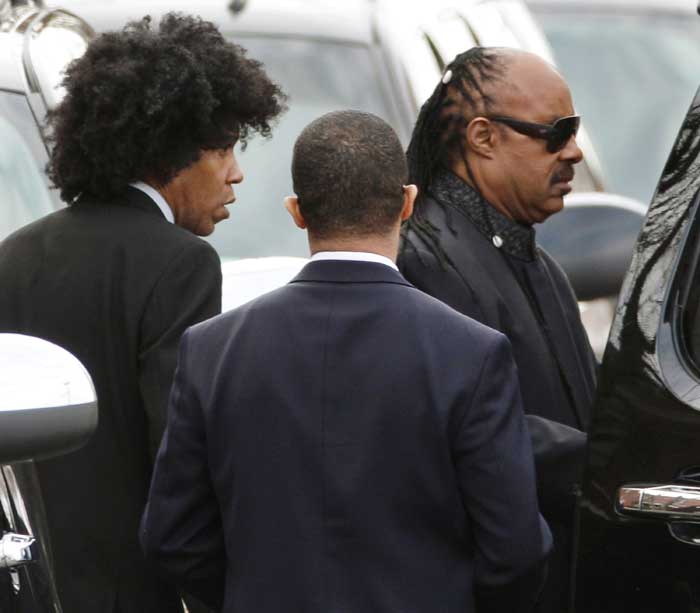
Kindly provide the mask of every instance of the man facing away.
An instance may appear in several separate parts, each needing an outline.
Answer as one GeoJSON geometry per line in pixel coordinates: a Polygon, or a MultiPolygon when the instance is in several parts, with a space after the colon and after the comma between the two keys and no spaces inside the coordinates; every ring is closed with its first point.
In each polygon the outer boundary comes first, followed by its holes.
{"type": "Polygon", "coordinates": [[[516,372],[506,338],[413,288],[394,267],[401,221],[411,216],[416,186],[405,185],[408,167],[394,131],[381,119],[365,113],[344,111],[327,114],[306,127],[295,144],[292,171],[296,195],[285,202],[297,226],[307,229],[312,259],[292,282],[237,309],[189,329],[183,336],[164,438],[158,454],[141,533],[143,550],[175,582],[225,613],[415,613],[487,611],[491,613],[529,611],[541,584],[551,536],[537,506],[532,454],[522,412],[516,372]]]}
{"type": "Polygon", "coordinates": [[[420,190],[414,216],[406,225],[399,263],[400,270],[415,286],[465,314],[507,335],[512,345],[535,455],[540,505],[554,535],[554,552],[549,563],[549,576],[538,611],[557,613],[567,610],[575,484],[580,480],[585,448],[585,435],[595,387],[595,364],[572,289],[562,269],[536,244],[534,226],[561,210],[582,153],[574,139],[579,125],[568,87],[556,70],[536,55],[509,49],[474,48],[456,57],[420,113],[408,151],[410,177],[420,190]]]}
{"type": "Polygon", "coordinates": [[[269,133],[269,122],[280,112],[280,91],[242,49],[226,42],[212,23],[172,13],[164,18],[156,31],[146,19],[93,40],[83,57],[69,67],[66,79],[67,96],[51,117],[54,140],[49,173],[69,206],[19,230],[0,244],[0,329],[40,336],[67,348],[86,365],[96,386],[100,417],[95,435],[83,449],[63,457],[38,463],[37,470],[46,508],[59,596],[65,613],[169,613],[182,610],[177,593],[148,568],[137,541],[138,526],[145,502],[153,460],[164,427],[167,404],[181,334],[188,326],[221,312],[221,269],[216,251],[197,236],[211,234],[215,224],[228,216],[226,205],[234,200],[233,186],[243,180],[232,147],[251,130],[269,133]]]}

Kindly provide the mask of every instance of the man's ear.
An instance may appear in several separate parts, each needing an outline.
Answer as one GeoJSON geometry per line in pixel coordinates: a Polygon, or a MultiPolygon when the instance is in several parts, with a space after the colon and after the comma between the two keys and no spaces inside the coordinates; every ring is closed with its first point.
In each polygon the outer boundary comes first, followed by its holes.
{"type": "Polygon", "coordinates": [[[466,145],[468,149],[479,155],[486,157],[492,157],[496,137],[494,124],[484,117],[476,117],[470,121],[466,129],[466,145]]]}
{"type": "Polygon", "coordinates": [[[284,199],[284,206],[291,216],[296,226],[301,229],[306,229],[307,227],[306,223],[300,209],[298,197],[295,195],[289,196],[284,199]]]}
{"type": "Polygon", "coordinates": [[[403,206],[401,212],[401,221],[404,221],[411,217],[418,192],[417,186],[413,184],[403,185],[404,199],[403,206]]]}

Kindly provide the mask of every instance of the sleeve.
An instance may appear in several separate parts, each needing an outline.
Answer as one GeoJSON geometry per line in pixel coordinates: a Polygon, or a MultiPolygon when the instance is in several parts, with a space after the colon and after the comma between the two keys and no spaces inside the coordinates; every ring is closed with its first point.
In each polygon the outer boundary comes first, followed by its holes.
{"type": "Polygon", "coordinates": [[[178,343],[186,328],[220,313],[222,288],[221,265],[217,253],[209,244],[202,240],[190,244],[171,261],[152,290],[141,324],[141,337],[139,351],[139,385],[149,423],[149,438],[151,457],[155,456],[165,425],[167,403],[176,363],[178,343]]]}
{"type": "Polygon", "coordinates": [[[147,559],[168,579],[185,592],[194,596],[213,609],[220,610],[223,602],[226,562],[222,521],[208,466],[204,417],[200,400],[191,379],[192,374],[188,357],[189,330],[183,337],[169,405],[167,425],[156,459],[148,500],[141,523],[140,541],[147,559]]]}
{"type": "Polygon", "coordinates": [[[527,415],[526,418],[535,460],[538,496],[542,510],[549,519],[555,517],[570,518],[576,501],[576,488],[581,482],[585,464],[587,436],[584,432],[566,425],[534,415],[527,415]]]}
{"type": "Polygon", "coordinates": [[[531,611],[540,592],[546,573],[546,561],[552,542],[548,527],[538,510],[533,457],[521,403],[517,373],[508,340],[499,334],[496,342],[484,360],[479,380],[471,401],[463,416],[453,444],[458,480],[464,506],[472,524],[475,547],[475,595],[478,611],[519,613],[531,611]]]}

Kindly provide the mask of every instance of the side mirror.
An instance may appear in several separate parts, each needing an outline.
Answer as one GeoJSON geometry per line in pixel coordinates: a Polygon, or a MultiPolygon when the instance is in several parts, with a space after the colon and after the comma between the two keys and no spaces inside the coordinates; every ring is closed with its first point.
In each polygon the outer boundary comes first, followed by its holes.
{"type": "Polygon", "coordinates": [[[2,333],[0,337],[0,464],[31,459],[42,459],[74,450],[83,446],[97,426],[97,401],[91,378],[80,362],[69,352],[47,341],[24,335],[2,333]]]}
{"type": "Polygon", "coordinates": [[[566,273],[579,301],[593,300],[618,294],[628,269],[635,244],[648,208],[637,200],[613,194],[596,192],[571,193],[565,200],[565,207],[561,212],[551,217],[537,229],[538,243],[556,260],[566,273]]]}

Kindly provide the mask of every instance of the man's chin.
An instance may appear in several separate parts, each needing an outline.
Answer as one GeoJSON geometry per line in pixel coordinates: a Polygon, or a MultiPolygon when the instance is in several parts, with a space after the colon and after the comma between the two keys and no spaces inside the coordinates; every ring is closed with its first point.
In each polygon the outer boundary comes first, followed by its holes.
{"type": "Polygon", "coordinates": [[[208,236],[212,234],[215,230],[215,225],[229,218],[230,216],[230,212],[224,205],[221,209],[217,210],[214,216],[212,217],[210,222],[206,224],[202,224],[197,230],[196,234],[199,236],[208,236]]]}
{"type": "Polygon", "coordinates": [[[229,218],[230,216],[230,211],[227,207],[227,203],[218,208],[214,213],[212,217],[212,224],[216,224],[229,218]]]}
{"type": "Polygon", "coordinates": [[[206,224],[201,224],[195,229],[194,233],[198,236],[203,237],[210,236],[214,232],[215,228],[214,222],[206,224]]]}
{"type": "Polygon", "coordinates": [[[551,216],[563,210],[564,206],[563,196],[552,196],[544,203],[543,207],[536,210],[534,216],[534,223],[542,223],[548,219],[551,216]]]}

